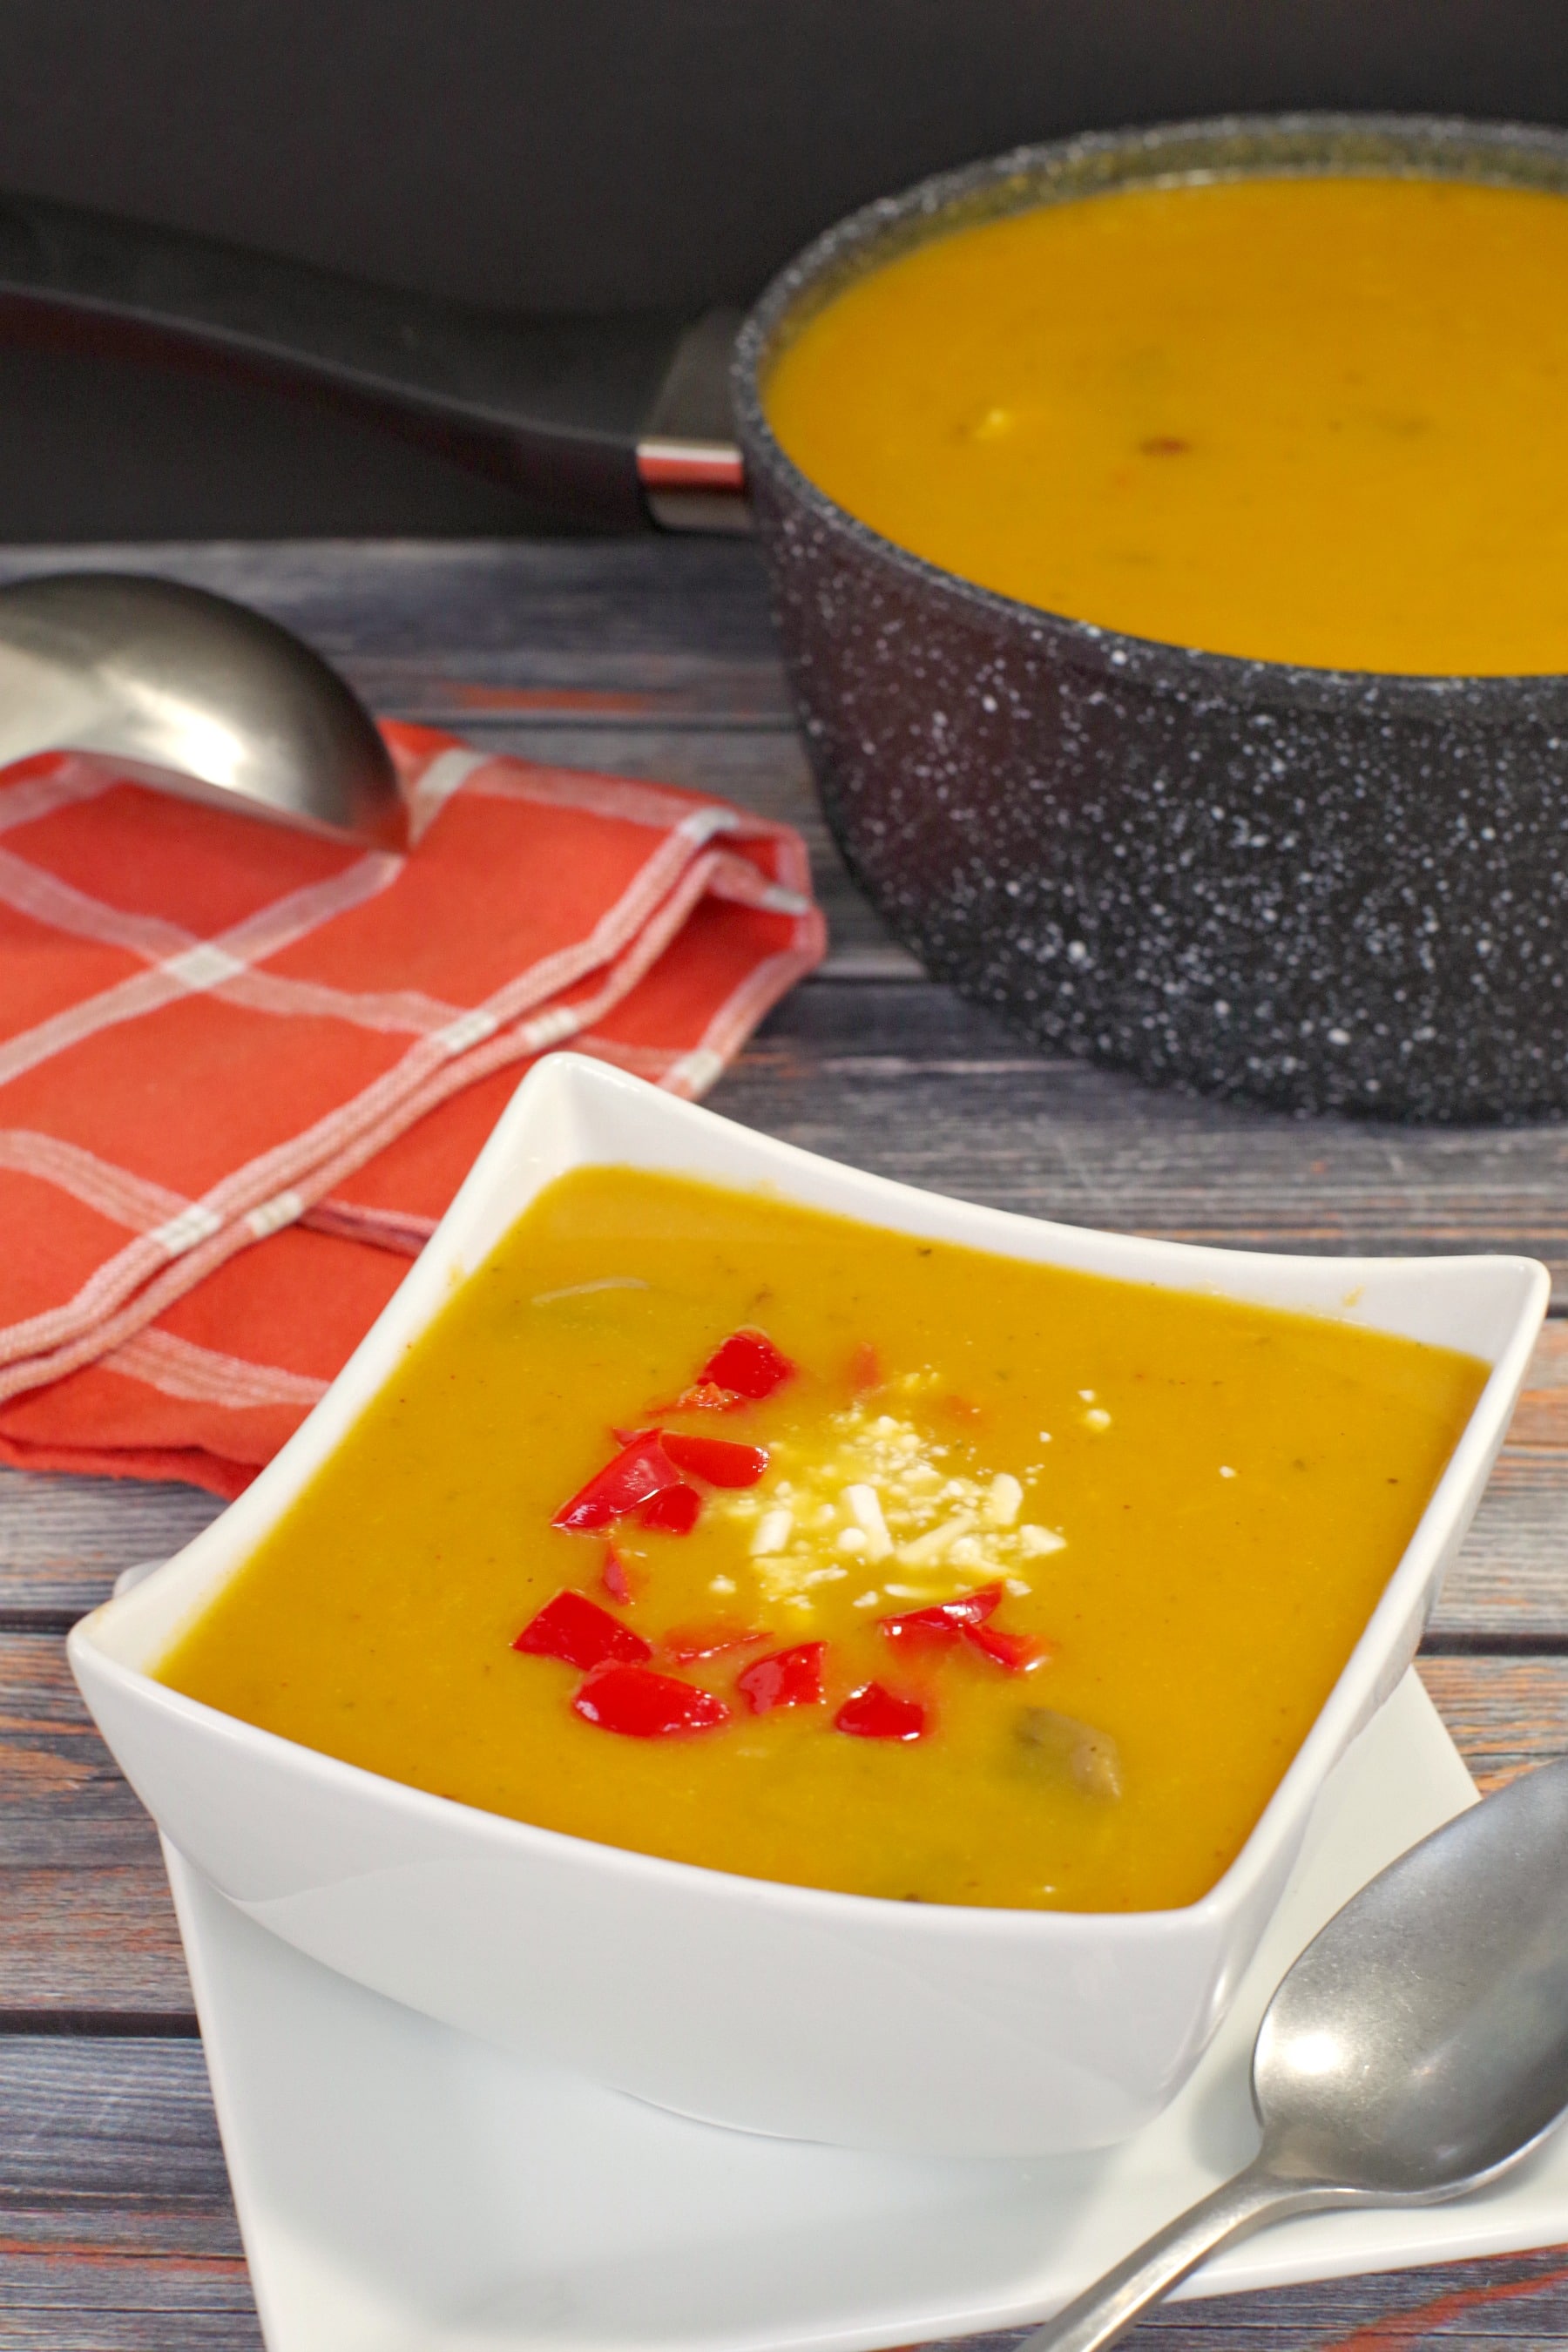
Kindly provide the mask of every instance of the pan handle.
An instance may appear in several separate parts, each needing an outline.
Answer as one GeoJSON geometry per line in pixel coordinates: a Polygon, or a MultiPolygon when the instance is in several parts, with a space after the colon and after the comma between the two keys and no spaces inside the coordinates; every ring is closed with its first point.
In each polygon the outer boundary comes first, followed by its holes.
{"type": "Polygon", "coordinates": [[[207,239],[27,196],[0,195],[0,334],[95,352],[129,352],[264,382],[358,414],[524,493],[548,514],[563,521],[616,530],[646,529],[656,519],[673,528],[745,528],[741,461],[728,430],[727,362],[738,313],[711,313],[692,323],[667,314],[586,318],[515,317],[386,289],[207,239]]]}

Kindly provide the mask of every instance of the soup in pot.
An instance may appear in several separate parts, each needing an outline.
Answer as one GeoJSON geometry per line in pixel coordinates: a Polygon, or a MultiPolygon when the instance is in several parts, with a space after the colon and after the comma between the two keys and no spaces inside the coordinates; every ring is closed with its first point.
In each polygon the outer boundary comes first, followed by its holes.
{"type": "Polygon", "coordinates": [[[1148,639],[1293,664],[1382,672],[1497,674],[1568,671],[1568,199],[1550,193],[1441,178],[1306,175],[1142,186],[1036,208],[938,236],[858,278],[810,319],[780,353],[764,387],[768,418],[785,452],[829,497],[889,540],[970,581],[1049,611],[1148,639]]]}

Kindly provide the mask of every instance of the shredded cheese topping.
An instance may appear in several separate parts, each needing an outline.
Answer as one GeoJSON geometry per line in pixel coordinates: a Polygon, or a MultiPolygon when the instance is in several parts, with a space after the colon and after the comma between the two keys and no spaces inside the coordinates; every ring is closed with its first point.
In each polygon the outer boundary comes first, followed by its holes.
{"type": "MultiPolygon", "coordinates": [[[[942,1443],[878,1396],[831,1414],[809,1447],[795,1440],[773,1444],[769,1477],[754,1489],[727,1496],[721,1507],[745,1531],[750,1559],[763,1601],[808,1613],[815,1588],[852,1575],[885,1571],[884,1580],[854,1598],[856,1607],[869,1608],[884,1598],[916,1608],[999,1580],[1015,1598],[1033,1589],[1022,1570],[1065,1548],[1060,1532],[1024,1517],[1026,1480],[1009,1470],[978,1469],[959,1457],[969,1450],[942,1443]]],[[[931,1384],[934,1376],[912,1374],[898,1384],[914,1391],[931,1384]]],[[[1024,1475],[1031,1483],[1040,1475],[1037,1465],[1024,1475]]]]}

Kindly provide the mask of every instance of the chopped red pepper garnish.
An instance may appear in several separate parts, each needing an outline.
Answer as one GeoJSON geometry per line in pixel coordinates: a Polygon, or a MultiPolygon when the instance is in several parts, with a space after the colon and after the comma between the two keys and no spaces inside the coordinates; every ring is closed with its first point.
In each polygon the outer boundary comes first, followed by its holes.
{"type": "Polygon", "coordinates": [[[1004,1632],[987,1623],[1004,1598],[1004,1589],[999,1583],[921,1610],[878,1620],[881,1632],[895,1646],[912,1653],[923,1648],[946,1648],[963,1643],[1009,1672],[1024,1672],[1054,1654],[1054,1645],[1048,1640],[1024,1633],[1004,1632]]]}
{"type": "Polygon", "coordinates": [[[962,1639],[968,1629],[980,1625],[995,1612],[1003,1598],[1003,1587],[998,1583],[921,1610],[877,1620],[882,1633],[893,1643],[910,1648],[945,1646],[962,1639]]]}
{"type": "Polygon", "coordinates": [[[629,1737],[650,1738],[700,1732],[720,1727],[730,1719],[728,1707],[710,1692],[642,1666],[608,1664],[588,1674],[571,1702],[579,1717],[596,1727],[629,1737]]]}
{"type": "Polygon", "coordinates": [[[897,1740],[907,1742],[920,1740],[926,1729],[926,1709],[921,1702],[890,1692],[874,1680],[850,1695],[835,1716],[835,1728],[857,1738],[897,1740]]]}
{"type": "Polygon", "coordinates": [[[966,1644],[1011,1673],[1026,1672],[1048,1659],[1055,1652],[1055,1645],[1048,1639],[1018,1633],[1007,1633],[989,1625],[966,1626],[963,1637],[966,1644]]]}
{"type": "Polygon", "coordinates": [[[657,1493],[637,1513],[642,1526],[682,1536],[689,1534],[696,1525],[701,1510],[701,1497],[695,1488],[681,1481],[657,1493]]]}
{"type": "Polygon", "coordinates": [[[594,1531],[607,1526],[683,1481],[655,1434],[638,1435],[555,1514],[552,1525],[572,1532],[594,1531]]]}
{"type": "Polygon", "coordinates": [[[796,1368],[763,1331],[747,1327],[728,1337],[700,1370],[699,1382],[711,1382],[737,1397],[752,1402],[766,1398],[795,1376],[796,1368]]]}
{"type": "Polygon", "coordinates": [[[819,1641],[797,1645],[767,1655],[749,1664],[737,1677],[736,1687],[743,1696],[752,1713],[761,1716],[776,1708],[820,1704],[824,1696],[823,1663],[826,1643],[819,1641]]]}
{"type": "Polygon", "coordinates": [[[518,1652],[557,1659],[581,1669],[594,1668],[610,1661],[636,1664],[651,1657],[651,1646],[639,1633],[579,1592],[567,1588],[554,1594],[511,1643],[518,1652]]]}
{"type": "Polygon", "coordinates": [[[862,1342],[857,1346],[850,1359],[848,1381],[851,1391],[858,1395],[868,1393],[880,1388],[882,1377],[878,1348],[868,1342],[862,1342]]]}
{"type": "Polygon", "coordinates": [[[701,1478],[706,1484],[723,1488],[745,1488],[756,1485],[767,1469],[769,1458],[767,1449],[701,1435],[689,1435],[665,1431],[658,1433],[666,1454],[680,1470],[701,1478]]]}
{"type": "Polygon", "coordinates": [[[631,1579],[626,1565],[611,1548],[606,1547],[601,1570],[601,1580],[605,1590],[614,1599],[625,1604],[631,1602],[635,1596],[631,1579]]]}
{"type": "Polygon", "coordinates": [[[772,1636],[765,1631],[754,1630],[718,1622],[706,1624],[692,1624],[671,1629],[658,1644],[667,1654],[679,1663],[685,1664],[766,1643],[772,1636]]]}

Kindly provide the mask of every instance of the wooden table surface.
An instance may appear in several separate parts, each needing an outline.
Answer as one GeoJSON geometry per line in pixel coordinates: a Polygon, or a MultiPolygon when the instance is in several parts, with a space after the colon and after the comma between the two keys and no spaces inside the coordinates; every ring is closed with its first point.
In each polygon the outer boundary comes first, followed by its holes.
{"type": "MultiPolygon", "coordinates": [[[[921,976],[848,885],[818,821],[770,636],[756,558],[745,543],[656,541],[454,545],[327,544],[72,551],[58,560],[154,569],[238,594],[298,628],[341,665],[380,711],[460,729],[474,740],[567,764],[608,768],[695,785],[799,824],[810,837],[833,932],[829,961],[779,1010],[710,1099],[728,1116],[816,1150],[941,1191],[1051,1217],[1194,1240],[1331,1253],[1501,1248],[1532,1252],[1552,1268],[1556,1318],[1568,1310],[1568,1127],[1430,1130],[1300,1119],[1205,1104],[1036,1052],[921,976]]],[[[194,1489],[0,1475],[0,2352],[204,2352],[259,2345],[177,1937],[152,1830],[85,1718],[65,1665],[61,1635],[126,1564],[171,1551],[217,1508],[194,1489]]],[[[1482,1787],[1568,1747],[1568,1321],[1550,1320],[1508,1446],[1424,1649],[1423,1677],[1482,1787]]],[[[1170,2307],[1128,2339],[1136,2346],[1357,2347],[1568,2345],[1568,2248],[1533,2256],[1170,2307]]],[[[0,579],[47,566],[48,550],[0,554],[0,579]]]]}

